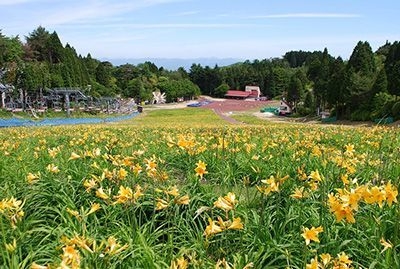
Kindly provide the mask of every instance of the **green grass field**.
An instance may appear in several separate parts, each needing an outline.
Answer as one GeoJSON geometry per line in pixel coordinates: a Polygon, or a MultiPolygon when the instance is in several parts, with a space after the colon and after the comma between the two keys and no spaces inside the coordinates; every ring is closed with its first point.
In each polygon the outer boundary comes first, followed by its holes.
{"type": "Polygon", "coordinates": [[[275,124],[244,116],[239,119],[249,124],[230,125],[207,109],[181,109],[148,111],[129,121],[110,124],[36,128],[9,128],[0,130],[0,268],[271,268],[400,268],[400,210],[397,200],[400,177],[400,133],[398,128],[380,127],[363,128],[334,126],[275,124]]]}

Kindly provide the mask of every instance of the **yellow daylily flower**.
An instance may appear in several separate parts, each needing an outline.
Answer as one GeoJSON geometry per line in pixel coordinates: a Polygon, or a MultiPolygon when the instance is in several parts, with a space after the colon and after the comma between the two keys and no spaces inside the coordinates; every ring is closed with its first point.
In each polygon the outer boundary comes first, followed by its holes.
{"type": "Polygon", "coordinates": [[[226,211],[233,210],[235,206],[236,203],[237,205],[237,202],[235,194],[231,192],[229,192],[226,196],[222,197],[219,197],[217,201],[214,202],[214,206],[218,208],[222,209],[226,211]]]}
{"type": "Polygon", "coordinates": [[[74,152],[72,152],[70,158],[67,160],[75,160],[81,158],[81,156],[74,152]]]}
{"type": "Polygon", "coordinates": [[[170,269],[187,269],[189,264],[189,263],[184,257],[180,257],[173,261],[171,263],[170,269]]]}
{"type": "Polygon", "coordinates": [[[310,244],[311,241],[318,242],[318,243],[320,242],[318,236],[319,233],[324,231],[322,226],[320,226],[316,228],[315,227],[307,228],[303,228],[303,233],[301,234],[302,236],[306,241],[306,245],[310,244]]]}
{"type": "Polygon", "coordinates": [[[200,160],[196,163],[197,167],[194,169],[196,173],[196,176],[198,176],[202,179],[205,173],[206,174],[209,172],[206,169],[207,164],[200,160]]]}
{"type": "Polygon", "coordinates": [[[168,202],[163,199],[159,198],[157,198],[156,209],[157,210],[162,210],[168,207],[169,206],[168,202]]]}
{"type": "Polygon", "coordinates": [[[100,188],[96,190],[96,196],[104,200],[108,200],[110,198],[109,195],[107,195],[104,191],[102,187],[100,187],[100,188]]]}
{"type": "Polygon", "coordinates": [[[239,216],[238,218],[234,218],[232,222],[227,228],[228,229],[236,230],[240,230],[243,229],[243,222],[242,224],[241,219],[239,216]]]}
{"type": "Polygon", "coordinates": [[[101,208],[100,204],[96,203],[93,203],[91,206],[90,210],[89,211],[86,215],[87,216],[97,211],[101,208]]]}
{"type": "Polygon", "coordinates": [[[60,172],[59,168],[55,165],[54,164],[50,164],[47,166],[47,170],[52,173],[56,173],[55,174],[60,172]]]}
{"type": "Polygon", "coordinates": [[[32,184],[37,181],[40,177],[40,172],[39,172],[35,174],[33,173],[28,173],[28,175],[26,177],[28,183],[31,184],[32,184]]]}
{"type": "Polygon", "coordinates": [[[174,204],[181,205],[188,205],[190,202],[189,196],[187,195],[185,195],[177,199],[176,197],[174,201],[176,203],[174,204]]]}
{"type": "Polygon", "coordinates": [[[215,234],[222,232],[222,228],[218,225],[217,225],[215,221],[214,221],[210,218],[207,220],[209,221],[209,225],[206,228],[204,232],[204,234],[207,238],[208,237],[215,234]]]}
{"type": "Polygon", "coordinates": [[[388,249],[393,247],[393,245],[390,241],[386,241],[383,237],[380,240],[380,244],[384,247],[382,251],[380,252],[382,253],[388,249]]]}

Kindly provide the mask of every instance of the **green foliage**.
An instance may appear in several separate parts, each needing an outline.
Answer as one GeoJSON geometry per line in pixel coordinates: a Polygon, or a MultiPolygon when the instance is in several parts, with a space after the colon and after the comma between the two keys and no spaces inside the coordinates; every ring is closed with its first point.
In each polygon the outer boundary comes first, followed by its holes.
{"type": "Polygon", "coordinates": [[[383,67],[380,72],[379,72],[375,81],[372,88],[372,93],[375,94],[381,92],[388,92],[388,82],[387,78],[386,71],[383,67]]]}
{"type": "Polygon", "coordinates": [[[228,84],[227,83],[223,83],[217,87],[214,91],[216,97],[220,97],[221,98],[225,97],[225,95],[230,88],[228,84]]]}
{"type": "Polygon", "coordinates": [[[368,109],[364,109],[360,108],[351,113],[350,120],[355,121],[367,121],[371,119],[371,113],[368,109]]]}
{"type": "Polygon", "coordinates": [[[374,107],[371,113],[371,118],[374,119],[392,116],[392,108],[394,104],[395,100],[395,96],[393,96],[389,94],[384,92],[379,92],[381,93],[377,93],[374,97],[373,102],[374,107]]]}
{"type": "Polygon", "coordinates": [[[391,115],[396,119],[400,119],[400,101],[398,101],[394,103],[392,107],[391,112],[392,114],[391,115]]]}
{"type": "Polygon", "coordinates": [[[204,68],[199,64],[193,64],[190,69],[189,76],[191,81],[197,85],[200,89],[201,93],[206,95],[215,96],[214,90],[220,85],[222,81],[221,76],[219,72],[219,68],[216,66],[213,68],[209,68],[211,67],[207,66],[204,68]]]}
{"type": "Polygon", "coordinates": [[[292,76],[290,81],[287,93],[287,100],[290,102],[296,102],[301,99],[304,93],[304,87],[301,80],[300,80],[296,74],[292,76]]]}
{"type": "Polygon", "coordinates": [[[112,67],[111,63],[107,62],[102,62],[97,66],[95,76],[96,74],[96,81],[102,85],[106,87],[110,87],[111,83],[111,67],[112,67]]]}
{"type": "Polygon", "coordinates": [[[299,50],[301,51],[294,51],[286,52],[284,56],[282,57],[289,63],[290,67],[294,68],[303,66],[306,62],[309,57],[314,53],[306,51],[305,51],[299,50]]]}
{"type": "Polygon", "coordinates": [[[371,48],[368,42],[364,41],[366,42],[359,41],[353,51],[352,55],[351,55],[348,63],[349,67],[352,67],[356,73],[360,73],[363,75],[367,76],[375,74],[376,70],[376,68],[375,59],[371,48]]]}

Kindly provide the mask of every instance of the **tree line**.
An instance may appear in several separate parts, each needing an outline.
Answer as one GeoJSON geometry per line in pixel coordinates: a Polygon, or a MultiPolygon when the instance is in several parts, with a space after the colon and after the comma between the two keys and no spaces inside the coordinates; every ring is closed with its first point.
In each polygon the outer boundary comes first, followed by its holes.
{"type": "MultiPolygon", "coordinates": [[[[182,68],[175,71],[169,71],[150,62],[146,62],[137,65],[127,64],[119,66],[113,66],[109,61],[102,61],[92,58],[91,54],[82,57],[68,42],[64,47],[56,32],[50,33],[44,27],[40,26],[22,40],[19,36],[13,37],[4,36],[0,31],[0,70],[5,74],[2,78],[2,83],[12,85],[17,89],[21,89],[26,95],[37,97],[49,88],[69,87],[73,88],[80,87],[85,94],[94,97],[123,97],[135,98],[138,102],[152,99],[152,92],[159,90],[166,93],[168,101],[174,101],[178,98],[189,99],[200,95],[200,89],[190,79],[186,71],[182,68]]],[[[19,91],[14,91],[15,96],[19,95],[19,91]]]]}
{"type": "Polygon", "coordinates": [[[400,118],[400,45],[398,41],[391,43],[387,42],[374,52],[367,41],[358,41],[348,60],[331,56],[326,48],[322,51],[289,51],[281,57],[260,60],[246,61],[223,67],[216,66],[212,67],[193,63],[188,71],[181,67],[176,70],[167,70],[150,62],[145,62],[137,65],[127,64],[116,66],[107,61],[102,61],[92,58],[90,54],[81,57],[69,43],[63,46],[56,32],[51,33],[40,26],[22,40],[18,37],[7,37],[0,33],[0,69],[7,71],[1,81],[23,90],[32,95],[37,95],[47,88],[64,87],[81,87],[89,96],[117,96],[134,98],[138,101],[150,100],[154,91],[165,92],[169,103],[179,98],[190,99],[201,94],[222,98],[228,89],[244,89],[246,85],[259,85],[263,95],[269,98],[284,98],[296,108],[296,112],[301,115],[315,114],[317,111],[328,110],[338,118],[356,120],[366,120],[391,116],[400,118]]]}
{"type": "Polygon", "coordinates": [[[367,41],[359,41],[356,45],[348,60],[344,60],[340,57],[336,58],[329,54],[326,48],[322,51],[291,51],[284,54],[281,58],[277,58],[249,61],[244,62],[225,67],[203,67],[197,64],[193,64],[190,69],[189,75],[192,81],[200,87],[202,94],[223,97],[227,89],[244,89],[246,85],[259,85],[263,95],[272,98],[284,98],[296,108],[296,112],[300,115],[314,115],[319,111],[329,110],[332,115],[341,119],[362,120],[368,120],[392,116],[398,119],[400,115],[400,45],[398,41],[391,43],[387,42],[374,52],[367,41]]]}

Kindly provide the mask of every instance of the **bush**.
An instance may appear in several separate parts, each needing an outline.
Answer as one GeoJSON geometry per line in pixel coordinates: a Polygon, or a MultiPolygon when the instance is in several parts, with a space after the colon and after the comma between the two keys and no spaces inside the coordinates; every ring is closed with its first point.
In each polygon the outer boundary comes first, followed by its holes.
{"type": "Polygon", "coordinates": [[[391,110],[392,114],[392,115],[396,120],[399,119],[400,119],[400,101],[399,101],[395,103],[394,103],[391,110]]]}
{"type": "Polygon", "coordinates": [[[366,110],[359,109],[351,113],[350,119],[353,121],[366,121],[370,120],[370,112],[366,110]]]}
{"type": "Polygon", "coordinates": [[[392,114],[392,108],[394,104],[395,97],[394,96],[387,93],[381,92],[375,95],[373,99],[373,110],[371,113],[371,119],[373,120],[377,118],[381,118],[389,116],[392,114]]]}
{"type": "Polygon", "coordinates": [[[314,114],[314,110],[313,109],[308,107],[303,107],[301,106],[297,108],[297,113],[301,116],[306,116],[314,114]]]}

